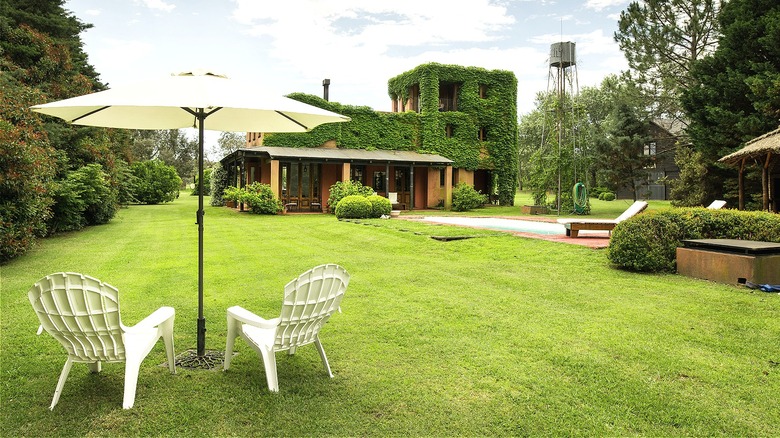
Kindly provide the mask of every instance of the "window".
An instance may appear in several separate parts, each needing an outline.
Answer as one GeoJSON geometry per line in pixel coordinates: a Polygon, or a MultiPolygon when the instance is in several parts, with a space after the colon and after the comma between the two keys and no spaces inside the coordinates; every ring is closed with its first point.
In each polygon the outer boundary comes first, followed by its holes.
{"type": "Polygon", "coordinates": [[[457,97],[459,86],[460,84],[444,82],[439,82],[439,111],[457,111],[457,97]]]}
{"type": "Polygon", "coordinates": [[[448,123],[448,124],[445,125],[445,134],[446,138],[452,138],[454,134],[454,129],[453,125],[448,123]]]}
{"type": "Polygon", "coordinates": [[[479,87],[479,97],[482,99],[486,99],[487,97],[487,85],[483,84],[480,84],[479,87]]]}
{"type": "Polygon", "coordinates": [[[379,192],[385,192],[385,172],[375,171],[373,175],[373,187],[374,191],[379,192]]]}
{"type": "Polygon", "coordinates": [[[359,182],[364,185],[365,183],[364,179],[364,175],[365,167],[363,166],[352,166],[350,170],[350,179],[353,181],[359,182]]]}
{"type": "Polygon", "coordinates": [[[479,140],[482,141],[487,141],[488,136],[486,127],[480,127],[478,135],[479,140]]]}
{"type": "Polygon", "coordinates": [[[652,157],[656,156],[656,142],[649,142],[651,143],[645,145],[644,148],[644,155],[652,157]]]}
{"type": "Polygon", "coordinates": [[[440,168],[440,187],[442,187],[445,185],[446,169],[447,168],[440,168]]]}

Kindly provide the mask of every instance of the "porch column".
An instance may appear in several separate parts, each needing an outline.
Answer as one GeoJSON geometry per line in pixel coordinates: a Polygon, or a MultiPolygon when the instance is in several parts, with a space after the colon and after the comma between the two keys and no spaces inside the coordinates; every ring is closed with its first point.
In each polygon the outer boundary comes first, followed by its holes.
{"type": "Polygon", "coordinates": [[[746,159],[744,157],[741,161],[738,174],[738,187],[739,203],[738,208],[741,212],[745,207],[744,194],[744,171],[745,163],[746,159]]]}
{"type": "Polygon", "coordinates": [[[445,169],[445,186],[444,207],[446,210],[450,210],[452,206],[452,194],[453,190],[452,183],[452,175],[453,169],[451,165],[448,165],[445,169]]]}
{"type": "MultiPolygon", "coordinates": [[[[386,165],[385,180],[385,189],[386,197],[389,197],[390,187],[389,189],[390,171],[389,161],[386,165]]],[[[396,193],[397,191],[397,186],[395,189],[396,193]]]]}
{"type": "MultiPolygon", "coordinates": [[[[246,183],[247,179],[246,170],[246,160],[244,155],[242,153],[239,166],[239,188],[245,188],[247,184],[246,183]]],[[[240,205],[240,211],[244,211],[244,204],[243,201],[240,205]]]]}
{"type": "Polygon", "coordinates": [[[763,211],[769,211],[769,167],[771,159],[771,152],[768,152],[766,158],[762,171],[762,195],[763,211]]]}
{"type": "Polygon", "coordinates": [[[272,159],[270,162],[270,183],[271,189],[276,198],[281,200],[280,179],[280,161],[272,159]]]}
{"type": "Polygon", "coordinates": [[[414,165],[410,165],[410,204],[409,208],[410,210],[414,209],[415,201],[415,191],[414,180],[415,182],[414,173],[414,165]]]}
{"type": "Polygon", "coordinates": [[[350,174],[351,166],[349,162],[346,162],[342,164],[342,170],[341,181],[345,182],[350,180],[350,174]]]}

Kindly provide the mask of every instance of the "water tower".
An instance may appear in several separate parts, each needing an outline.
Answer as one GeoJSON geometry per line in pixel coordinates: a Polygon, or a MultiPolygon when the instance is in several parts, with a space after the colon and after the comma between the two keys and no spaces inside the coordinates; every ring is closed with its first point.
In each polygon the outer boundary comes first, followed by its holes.
{"type": "Polygon", "coordinates": [[[548,101],[544,105],[546,117],[542,141],[542,145],[551,138],[557,138],[558,166],[557,199],[557,210],[560,215],[561,200],[562,174],[561,148],[565,145],[571,145],[572,155],[572,172],[576,183],[577,175],[575,155],[577,150],[577,144],[574,127],[574,107],[572,98],[579,94],[578,86],[577,67],[575,54],[576,44],[572,42],[558,42],[550,46],[547,94],[548,101]]]}

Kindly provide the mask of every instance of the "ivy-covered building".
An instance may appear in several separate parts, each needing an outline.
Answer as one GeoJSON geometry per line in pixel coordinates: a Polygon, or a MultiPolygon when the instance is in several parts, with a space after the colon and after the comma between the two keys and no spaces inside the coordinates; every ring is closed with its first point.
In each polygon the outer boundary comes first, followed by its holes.
{"type": "Polygon", "coordinates": [[[344,105],[307,94],[294,93],[287,97],[351,117],[351,122],[322,125],[305,134],[273,134],[247,133],[247,146],[224,158],[222,162],[238,185],[255,181],[268,183],[284,203],[308,209],[321,204],[329,197],[328,189],[334,182],[348,178],[372,187],[380,195],[397,198],[397,208],[425,208],[451,205],[453,186],[464,181],[504,205],[512,205],[517,184],[518,160],[517,124],[517,81],[513,72],[431,63],[422,65],[389,80],[388,94],[393,103],[393,112],[377,112],[368,107],[344,105]],[[292,148],[307,148],[298,153],[292,148]]]}

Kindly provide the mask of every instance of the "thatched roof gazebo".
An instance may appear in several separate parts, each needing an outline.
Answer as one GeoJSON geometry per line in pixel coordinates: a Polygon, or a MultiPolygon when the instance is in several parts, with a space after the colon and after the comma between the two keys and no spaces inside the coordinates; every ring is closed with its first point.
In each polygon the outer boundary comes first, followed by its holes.
{"type": "Polygon", "coordinates": [[[743,148],[729,155],[722,157],[719,161],[739,168],[739,210],[744,209],[744,187],[743,174],[745,165],[754,163],[762,167],[762,178],[763,210],[778,212],[778,205],[780,201],[777,196],[780,189],[780,128],[772,131],[747,142],[743,148]]]}

